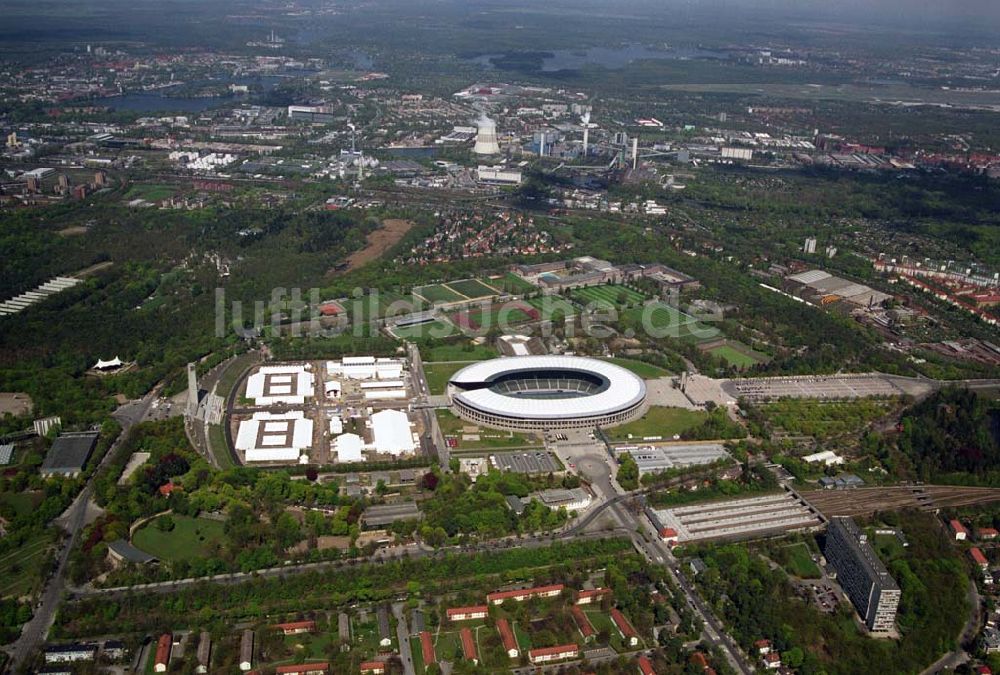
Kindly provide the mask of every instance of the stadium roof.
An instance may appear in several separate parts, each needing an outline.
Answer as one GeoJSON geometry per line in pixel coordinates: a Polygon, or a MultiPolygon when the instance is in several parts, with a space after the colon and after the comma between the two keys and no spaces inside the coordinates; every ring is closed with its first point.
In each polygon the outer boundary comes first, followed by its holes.
{"type": "Polygon", "coordinates": [[[507,357],[476,363],[461,370],[450,379],[459,391],[453,392],[453,397],[476,409],[498,415],[528,419],[562,419],[570,417],[587,417],[609,414],[641,402],[646,394],[645,384],[641,378],[624,368],[602,360],[577,356],[543,355],[507,357]],[[532,371],[551,371],[582,372],[602,378],[605,384],[595,393],[589,395],[542,398],[509,396],[482,386],[501,376],[522,372],[529,377],[532,371]]]}

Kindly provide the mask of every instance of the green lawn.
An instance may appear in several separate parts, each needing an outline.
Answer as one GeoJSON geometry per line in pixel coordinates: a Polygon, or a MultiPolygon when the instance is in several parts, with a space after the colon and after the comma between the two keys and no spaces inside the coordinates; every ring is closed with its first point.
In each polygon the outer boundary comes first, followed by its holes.
{"type": "Polygon", "coordinates": [[[421,345],[420,350],[422,359],[426,362],[453,361],[471,361],[491,359],[498,356],[497,349],[487,344],[476,344],[466,338],[456,341],[451,341],[445,344],[436,344],[432,346],[421,345]]]}
{"type": "Polygon", "coordinates": [[[424,365],[424,371],[431,394],[444,394],[447,383],[454,373],[468,365],[463,363],[428,363],[424,365]]]}
{"type": "Polygon", "coordinates": [[[52,542],[52,532],[45,532],[29,540],[15,550],[0,557],[0,597],[18,597],[30,594],[41,582],[40,576],[43,561],[52,542]]]}
{"type": "Polygon", "coordinates": [[[625,425],[612,428],[606,431],[612,439],[623,440],[628,439],[630,434],[634,437],[639,438],[659,436],[667,440],[674,435],[679,434],[703,422],[707,417],[707,413],[701,411],[659,406],[651,406],[641,418],[625,425]]]}
{"type": "Polygon", "coordinates": [[[720,334],[719,330],[713,326],[704,324],[674,307],[662,303],[660,304],[633,308],[625,310],[624,317],[628,323],[635,326],[642,332],[658,337],[670,337],[684,340],[688,342],[697,343],[713,339],[717,339],[720,334]]]}
{"type": "Polygon", "coordinates": [[[228,444],[225,437],[224,427],[220,424],[211,424],[209,427],[208,440],[211,446],[211,451],[221,469],[233,468],[234,464],[232,455],[229,450],[228,444]]]}
{"type": "Polygon", "coordinates": [[[652,379],[666,377],[672,373],[658,366],[637,360],[625,358],[610,358],[606,360],[629,370],[640,377],[647,379],[652,379]]]}
{"type": "Polygon", "coordinates": [[[476,428],[481,440],[476,441],[462,440],[463,427],[475,427],[475,425],[459,418],[449,411],[444,409],[438,409],[435,411],[442,434],[456,439],[458,450],[473,449],[498,449],[514,447],[525,447],[537,445],[536,438],[487,428],[476,428]]]}
{"type": "Polygon", "coordinates": [[[723,345],[708,350],[710,354],[723,359],[730,365],[740,368],[747,368],[757,364],[759,362],[754,358],[728,345],[723,345]]]}
{"type": "Polygon", "coordinates": [[[476,279],[448,282],[447,287],[452,290],[471,299],[490,297],[499,294],[496,289],[476,279]]]}
{"type": "Polygon", "coordinates": [[[442,302],[446,303],[462,301],[463,297],[446,286],[439,284],[435,284],[414,289],[414,293],[424,298],[429,302],[434,303],[442,302]]]}
{"type": "Polygon", "coordinates": [[[410,645],[414,671],[418,675],[425,673],[425,665],[423,659],[423,650],[419,634],[416,634],[410,637],[410,645]]]}
{"type": "Polygon", "coordinates": [[[802,542],[797,543],[782,547],[783,556],[784,558],[782,565],[790,575],[805,579],[821,578],[821,572],[819,568],[812,559],[810,550],[806,544],[802,542]]]}
{"type": "Polygon", "coordinates": [[[207,557],[212,555],[216,544],[222,543],[225,539],[223,522],[201,518],[194,518],[174,514],[170,516],[176,525],[171,532],[163,532],[158,528],[156,519],[135,532],[132,543],[138,548],[165,561],[174,561],[207,557]]]}
{"type": "Polygon", "coordinates": [[[0,493],[0,502],[4,507],[8,507],[13,511],[15,516],[21,516],[31,512],[40,504],[44,497],[41,491],[9,492],[0,493]]]}

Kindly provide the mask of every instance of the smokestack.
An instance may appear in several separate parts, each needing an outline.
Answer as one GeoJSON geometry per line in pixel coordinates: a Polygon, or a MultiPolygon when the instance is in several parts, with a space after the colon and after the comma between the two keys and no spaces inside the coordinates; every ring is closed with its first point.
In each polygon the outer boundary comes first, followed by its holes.
{"type": "Polygon", "coordinates": [[[583,153],[584,157],[588,157],[589,135],[589,127],[585,126],[583,134],[583,153]]]}
{"type": "Polygon", "coordinates": [[[632,167],[634,171],[637,168],[638,150],[638,138],[634,137],[632,140],[632,167]]]}
{"type": "Polygon", "coordinates": [[[541,157],[545,156],[545,146],[546,136],[545,132],[541,132],[540,141],[539,156],[541,157]]]}

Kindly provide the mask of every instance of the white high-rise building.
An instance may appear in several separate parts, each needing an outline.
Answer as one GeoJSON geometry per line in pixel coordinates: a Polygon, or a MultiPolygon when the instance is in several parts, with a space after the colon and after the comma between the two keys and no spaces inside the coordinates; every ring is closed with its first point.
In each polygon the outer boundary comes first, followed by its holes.
{"type": "Polygon", "coordinates": [[[483,114],[476,124],[478,130],[474,147],[473,153],[479,155],[491,155],[500,153],[500,147],[497,139],[496,126],[495,122],[483,114]]]}
{"type": "Polygon", "coordinates": [[[808,237],[805,241],[803,248],[803,252],[806,253],[811,254],[816,252],[817,241],[816,237],[808,237]]]}

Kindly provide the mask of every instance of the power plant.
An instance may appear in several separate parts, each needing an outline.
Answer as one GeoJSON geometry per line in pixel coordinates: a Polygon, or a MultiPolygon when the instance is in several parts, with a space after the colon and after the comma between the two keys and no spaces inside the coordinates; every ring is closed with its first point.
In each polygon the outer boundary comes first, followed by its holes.
{"type": "Polygon", "coordinates": [[[500,147],[497,139],[496,126],[495,122],[488,117],[483,113],[476,123],[477,129],[477,133],[473,153],[477,155],[494,155],[500,153],[500,147]]]}

